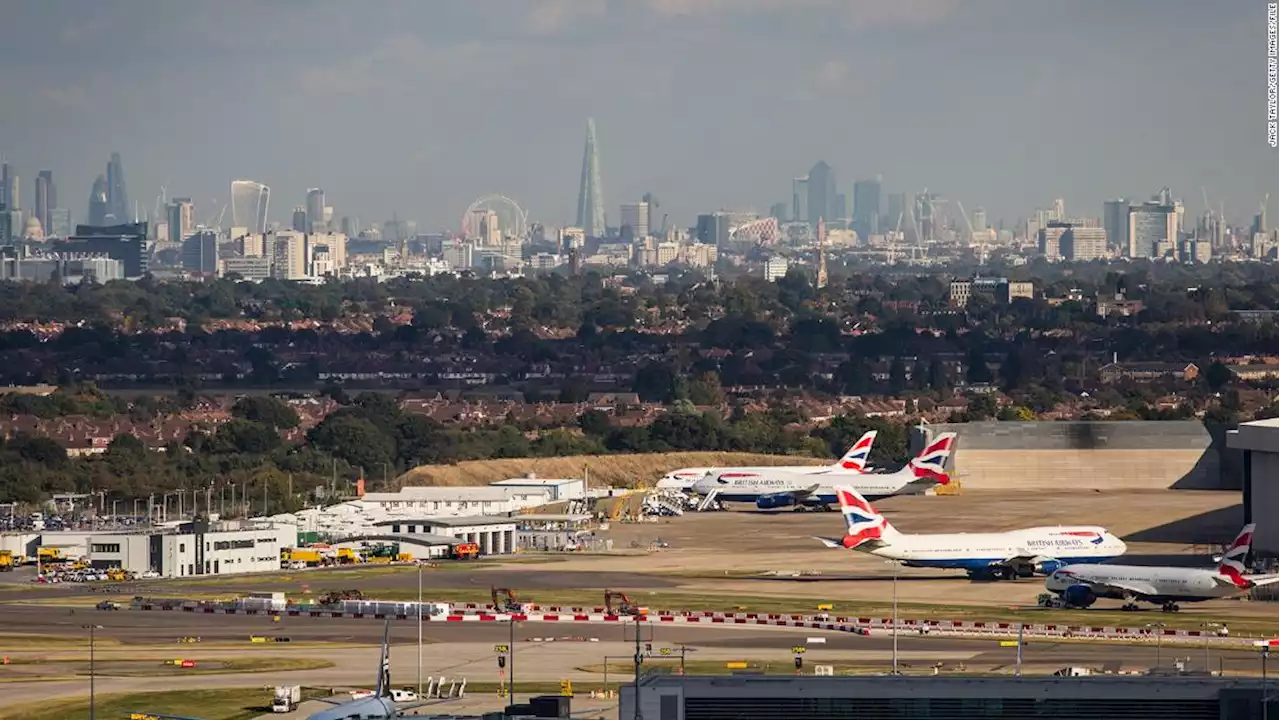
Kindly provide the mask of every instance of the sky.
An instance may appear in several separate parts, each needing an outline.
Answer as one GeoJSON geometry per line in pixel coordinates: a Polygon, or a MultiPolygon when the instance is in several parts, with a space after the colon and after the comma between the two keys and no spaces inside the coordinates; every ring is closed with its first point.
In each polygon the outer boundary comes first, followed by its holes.
{"type": "Polygon", "coordinates": [[[130,194],[149,213],[161,190],[195,199],[199,222],[216,216],[234,179],[254,179],[271,186],[271,219],[286,223],[309,187],[323,187],[336,216],[357,216],[365,227],[393,216],[418,220],[421,231],[455,229],[471,200],[497,192],[517,200],[534,220],[557,226],[575,221],[586,119],[595,117],[607,214],[615,224],[619,205],[652,191],[675,225],[692,225],[696,214],[721,208],[766,211],[774,202],[791,202],[791,180],[822,159],[835,167],[840,191],[852,196],[853,180],[882,174],[886,192],[935,192],[1010,223],[1061,196],[1070,215],[1099,216],[1104,198],[1146,198],[1168,185],[1193,213],[1203,209],[1202,190],[1236,222],[1248,222],[1267,192],[1276,219],[1277,155],[1266,143],[1266,7],[1262,2],[1183,0],[1032,2],[1013,0],[277,0],[112,0],[0,0],[5,40],[0,46],[0,152],[21,178],[22,204],[29,207],[37,170],[53,170],[60,204],[84,221],[90,187],[113,151],[121,152],[130,194]]]}

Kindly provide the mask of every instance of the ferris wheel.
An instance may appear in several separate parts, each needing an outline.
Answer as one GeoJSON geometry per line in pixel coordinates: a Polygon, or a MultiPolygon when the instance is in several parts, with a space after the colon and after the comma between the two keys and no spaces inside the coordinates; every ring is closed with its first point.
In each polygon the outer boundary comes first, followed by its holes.
{"type": "Polygon", "coordinates": [[[481,233],[481,224],[491,211],[495,214],[502,235],[522,238],[526,235],[528,228],[527,213],[515,200],[500,194],[492,194],[477,199],[467,209],[461,221],[461,229],[466,237],[479,237],[481,233]]]}

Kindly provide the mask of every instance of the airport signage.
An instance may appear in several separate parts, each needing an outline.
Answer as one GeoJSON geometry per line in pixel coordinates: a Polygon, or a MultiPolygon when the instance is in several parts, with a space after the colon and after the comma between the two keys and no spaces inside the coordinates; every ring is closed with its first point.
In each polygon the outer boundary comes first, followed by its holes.
{"type": "Polygon", "coordinates": [[[796,645],[792,647],[792,652],[796,654],[802,654],[807,651],[805,646],[796,645]]]}
{"type": "Polygon", "coordinates": [[[509,652],[510,648],[508,644],[494,644],[494,652],[500,654],[504,654],[509,652]]]}

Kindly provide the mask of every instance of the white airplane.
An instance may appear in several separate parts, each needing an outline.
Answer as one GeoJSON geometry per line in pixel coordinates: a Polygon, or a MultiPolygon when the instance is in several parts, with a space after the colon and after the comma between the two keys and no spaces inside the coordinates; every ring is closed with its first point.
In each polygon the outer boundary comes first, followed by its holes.
{"type": "Polygon", "coordinates": [[[1057,593],[1067,607],[1088,608],[1099,598],[1111,598],[1125,600],[1124,610],[1137,609],[1137,601],[1160,604],[1165,612],[1178,611],[1178,602],[1195,602],[1238,595],[1258,586],[1280,582],[1280,575],[1254,576],[1246,575],[1245,559],[1251,547],[1255,525],[1247,524],[1241,531],[1223,555],[1217,569],[1100,564],[1060,569],[1052,573],[1045,581],[1046,590],[1057,593]]]}
{"type": "MultiPolygon", "coordinates": [[[[384,631],[380,665],[376,687],[372,692],[356,691],[351,694],[352,700],[344,702],[320,698],[316,698],[335,707],[310,714],[306,720],[349,720],[356,718],[363,720],[390,720],[403,717],[411,710],[429,705],[439,704],[443,701],[418,701],[416,693],[391,690],[389,646],[390,619],[388,619],[384,631]],[[396,698],[413,699],[407,703],[396,698]]],[[[133,712],[130,717],[160,720],[202,720],[192,717],[150,712],[133,712]]]]}
{"type": "Polygon", "coordinates": [[[1076,563],[1097,563],[1112,559],[1126,552],[1126,544],[1104,528],[1095,526],[1038,527],[1000,532],[921,534],[904,534],[899,532],[851,486],[840,486],[836,490],[847,525],[847,533],[839,539],[816,537],[828,547],[857,550],[913,567],[965,569],[972,579],[1010,579],[1030,576],[1035,573],[1050,574],[1064,566],[1076,563]]]}
{"type": "MultiPolygon", "coordinates": [[[[705,477],[729,471],[760,471],[765,470],[782,471],[789,470],[810,472],[821,470],[823,466],[806,465],[808,466],[779,466],[752,468],[743,467],[735,468],[701,467],[681,468],[667,473],[656,484],[656,489],[678,489],[688,491],[693,490],[696,484],[705,477]]],[[[866,470],[866,461],[877,432],[869,431],[862,436],[846,455],[828,468],[842,468],[861,471],[866,470]]]]}
{"type": "Polygon", "coordinates": [[[694,490],[705,497],[715,492],[715,499],[728,502],[754,502],[759,509],[771,509],[792,506],[817,506],[825,508],[839,501],[834,485],[838,483],[851,485],[864,494],[877,498],[903,494],[917,494],[941,484],[948,484],[951,480],[945,470],[945,464],[953,449],[956,436],[954,432],[941,434],[903,468],[893,473],[866,473],[866,460],[876,433],[872,431],[863,436],[838,464],[826,467],[787,466],[775,468],[732,468],[705,477],[694,486],[694,490]]]}

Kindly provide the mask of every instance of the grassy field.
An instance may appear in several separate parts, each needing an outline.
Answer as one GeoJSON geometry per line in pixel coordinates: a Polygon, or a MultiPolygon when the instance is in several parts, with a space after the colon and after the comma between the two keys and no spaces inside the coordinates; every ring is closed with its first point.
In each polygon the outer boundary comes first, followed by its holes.
{"type": "MultiPolygon", "coordinates": [[[[198,717],[204,720],[248,720],[270,712],[272,693],[271,688],[256,687],[195,691],[177,691],[149,693],[97,695],[93,715],[102,718],[128,718],[131,712],[145,711],[198,717]]],[[[0,709],[0,720],[86,720],[89,716],[88,698],[35,703],[0,709]]],[[[304,689],[304,699],[326,695],[314,689],[304,689]]]]}
{"type": "MultiPolygon", "coordinates": [[[[97,659],[94,669],[95,675],[111,677],[143,677],[209,675],[256,672],[317,670],[333,667],[334,662],[310,658],[271,657],[212,659],[176,652],[166,657],[157,656],[145,658],[118,659],[109,657],[97,659]],[[181,655],[186,659],[194,659],[197,664],[195,668],[183,668],[173,664],[174,655],[181,655]]],[[[5,678],[7,674],[22,674],[24,678],[35,670],[47,675],[89,675],[89,664],[87,658],[61,658],[53,660],[19,658],[11,660],[8,665],[0,666],[0,678],[5,678]]]]}
{"type": "Polygon", "coordinates": [[[596,456],[572,456],[557,458],[531,458],[467,461],[452,465],[428,465],[413,469],[396,479],[399,485],[467,486],[487,484],[494,481],[523,476],[531,472],[541,477],[580,478],[586,471],[592,484],[606,484],[618,487],[651,487],[665,472],[684,467],[761,466],[791,464],[824,464],[822,459],[749,453],[711,452],[678,452],[668,453],[620,454],[596,456]]]}

